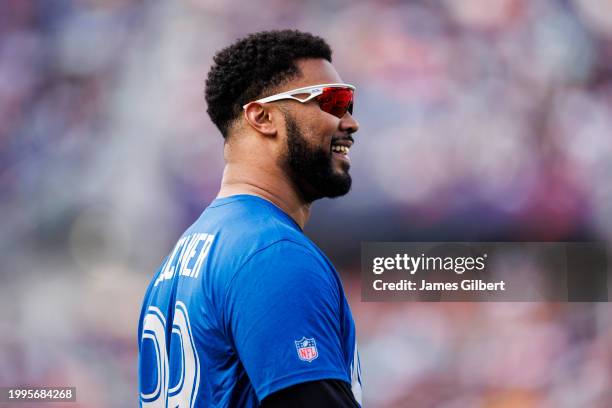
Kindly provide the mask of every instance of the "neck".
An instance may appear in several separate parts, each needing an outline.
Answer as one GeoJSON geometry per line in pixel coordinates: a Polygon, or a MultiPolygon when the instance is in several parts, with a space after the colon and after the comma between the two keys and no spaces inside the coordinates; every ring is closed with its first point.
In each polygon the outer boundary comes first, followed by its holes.
{"type": "Polygon", "coordinates": [[[237,163],[227,163],[225,167],[220,190],[216,198],[221,198],[241,194],[255,195],[271,202],[281,209],[286,213],[303,229],[310,215],[310,207],[311,203],[307,202],[301,197],[293,183],[281,168],[268,169],[237,163]]]}

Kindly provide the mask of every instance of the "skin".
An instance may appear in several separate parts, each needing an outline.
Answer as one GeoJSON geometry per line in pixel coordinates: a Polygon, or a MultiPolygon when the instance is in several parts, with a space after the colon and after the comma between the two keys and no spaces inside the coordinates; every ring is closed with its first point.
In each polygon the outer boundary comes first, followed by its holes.
{"type": "MultiPolygon", "coordinates": [[[[299,226],[303,229],[309,217],[312,202],[303,196],[317,196],[313,186],[307,185],[297,186],[284,165],[288,153],[285,117],[283,111],[290,114],[298,123],[304,137],[311,146],[331,150],[332,140],[343,140],[346,145],[350,135],[358,131],[359,125],[348,112],[340,119],[321,110],[316,102],[300,103],[289,99],[265,104],[250,103],[229,134],[224,147],[225,166],[218,198],[241,194],[255,195],[270,201],[294,219],[299,226]]],[[[299,75],[279,86],[273,93],[319,84],[343,82],[339,75],[331,63],[323,59],[303,59],[295,62],[300,71],[299,75]]],[[[333,153],[332,166],[334,172],[348,172],[350,165],[349,158],[333,153]]]]}

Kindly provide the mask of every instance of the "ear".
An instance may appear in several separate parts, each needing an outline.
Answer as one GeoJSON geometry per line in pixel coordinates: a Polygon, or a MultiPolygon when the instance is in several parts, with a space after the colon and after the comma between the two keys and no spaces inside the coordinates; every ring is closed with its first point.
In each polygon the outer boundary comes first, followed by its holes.
{"type": "Polygon", "coordinates": [[[260,133],[266,136],[275,136],[277,133],[277,126],[274,120],[274,112],[268,106],[255,102],[251,102],[244,110],[244,118],[249,125],[260,133]]]}

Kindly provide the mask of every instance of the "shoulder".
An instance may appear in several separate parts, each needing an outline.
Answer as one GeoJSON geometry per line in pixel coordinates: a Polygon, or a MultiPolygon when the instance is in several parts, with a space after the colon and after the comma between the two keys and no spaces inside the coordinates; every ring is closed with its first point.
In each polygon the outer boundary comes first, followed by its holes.
{"type": "Polygon", "coordinates": [[[257,320],[265,316],[270,319],[274,318],[283,320],[292,316],[296,317],[307,311],[311,318],[317,318],[321,321],[336,321],[341,302],[341,288],[335,278],[335,272],[311,249],[291,240],[281,240],[257,251],[238,269],[228,284],[225,291],[225,308],[230,318],[240,315],[245,316],[245,310],[257,320]]]}
{"type": "Polygon", "coordinates": [[[257,255],[271,257],[289,252],[308,253],[315,257],[319,254],[314,245],[303,233],[295,221],[273,204],[261,198],[252,196],[239,196],[226,201],[215,200],[217,204],[208,208],[200,219],[204,221],[203,229],[212,224],[216,234],[219,250],[224,253],[223,262],[227,264],[228,258],[232,257],[234,269],[239,268],[257,255]]]}
{"type": "Polygon", "coordinates": [[[333,270],[317,252],[299,242],[286,239],[272,243],[252,254],[236,272],[226,288],[226,293],[230,296],[235,295],[241,298],[257,294],[257,299],[262,295],[293,302],[298,299],[311,298],[309,299],[325,298],[332,303],[338,303],[340,289],[333,270]]]}
{"type": "Polygon", "coordinates": [[[332,268],[320,251],[303,233],[299,227],[291,218],[272,203],[254,196],[237,196],[226,199],[215,200],[194,225],[193,231],[204,231],[214,235],[215,241],[210,252],[209,259],[210,266],[208,273],[212,280],[220,284],[219,288],[225,293],[233,282],[238,279],[243,282],[266,278],[266,274],[272,274],[277,281],[286,278],[278,274],[282,271],[289,271],[292,279],[297,279],[302,275],[320,273],[328,280],[332,268]]]}
{"type": "Polygon", "coordinates": [[[311,280],[320,279],[329,280],[333,271],[322,257],[313,247],[299,238],[288,235],[271,242],[255,251],[247,258],[237,274],[242,280],[255,279],[266,279],[268,275],[279,281],[292,280],[307,278],[311,280]]]}

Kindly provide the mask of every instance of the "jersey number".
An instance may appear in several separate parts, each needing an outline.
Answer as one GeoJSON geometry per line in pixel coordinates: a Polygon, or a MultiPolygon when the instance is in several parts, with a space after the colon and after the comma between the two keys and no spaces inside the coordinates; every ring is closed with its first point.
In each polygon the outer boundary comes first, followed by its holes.
{"type": "Polygon", "coordinates": [[[193,339],[190,323],[186,306],[182,302],[178,301],[175,306],[174,317],[170,338],[170,359],[168,353],[166,331],[166,319],[158,308],[149,305],[143,323],[143,330],[140,348],[142,362],[148,362],[148,366],[141,366],[141,386],[140,399],[142,408],[172,407],[183,408],[189,408],[193,407],[198,390],[200,373],[200,366],[193,339]]]}

